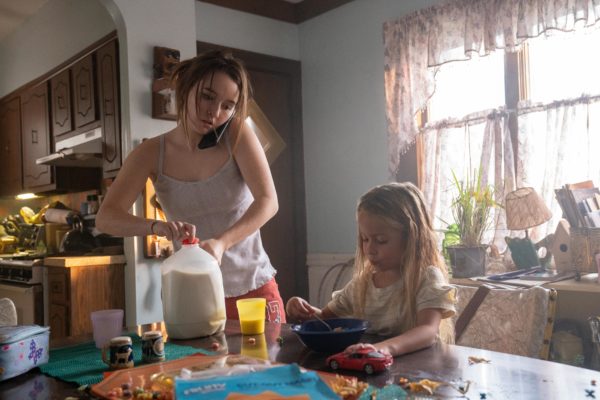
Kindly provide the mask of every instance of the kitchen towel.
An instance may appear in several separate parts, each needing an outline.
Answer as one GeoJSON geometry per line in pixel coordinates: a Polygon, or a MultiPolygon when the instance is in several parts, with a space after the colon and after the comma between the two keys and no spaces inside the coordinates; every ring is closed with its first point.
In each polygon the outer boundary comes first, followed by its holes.
{"type": "MultiPolygon", "coordinates": [[[[68,347],[50,350],[49,362],[47,364],[40,366],[40,370],[47,375],[69,382],[75,383],[79,385],[88,385],[97,383],[103,380],[103,374],[109,370],[107,365],[102,361],[101,354],[101,350],[97,349],[93,341],[84,344],[68,347]]],[[[184,346],[166,342],[164,347],[166,360],[174,360],[186,356],[199,353],[206,355],[215,355],[211,352],[189,346],[184,346]]],[[[133,344],[135,366],[146,365],[142,361],[141,338],[134,334],[129,336],[131,336],[133,344]]]]}

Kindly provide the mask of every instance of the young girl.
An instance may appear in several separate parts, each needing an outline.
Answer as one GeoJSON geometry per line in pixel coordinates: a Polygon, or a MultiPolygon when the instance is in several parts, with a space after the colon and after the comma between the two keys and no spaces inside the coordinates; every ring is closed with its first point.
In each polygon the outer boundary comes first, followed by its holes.
{"type": "Polygon", "coordinates": [[[452,341],[452,327],[449,318],[454,315],[454,290],[447,282],[447,273],[443,259],[437,249],[436,236],[421,193],[417,187],[410,183],[392,183],[373,188],[360,198],[357,209],[358,239],[353,279],[341,290],[333,293],[332,299],[323,310],[311,306],[304,298],[292,297],[285,306],[289,318],[300,320],[310,319],[315,313],[322,318],[353,317],[369,320],[369,333],[391,337],[374,345],[360,343],[345,350],[351,352],[361,347],[367,347],[395,356],[431,346],[441,335],[445,341],[452,341]]]}
{"type": "Polygon", "coordinates": [[[245,123],[250,86],[246,70],[239,60],[227,53],[212,51],[178,63],[173,73],[178,114],[177,124],[174,129],[143,142],[129,154],[115,181],[110,188],[96,218],[97,227],[103,232],[118,236],[157,235],[176,241],[197,235],[202,240],[200,246],[214,256],[221,266],[226,298],[227,318],[237,319],[236,299],[244,297],[264,297],[267,301],[267,320],[275,322],[285,322],[283,303],[274,277],[276,273],[263,247],[259,230],[277,212],[278,206],[276,191],[265,154],[255,132],[245,123]],[[159,201],[169,221],[149,220],[131,214],[129,210],[143,189],[148,178],[152,180],[159,201]]]}

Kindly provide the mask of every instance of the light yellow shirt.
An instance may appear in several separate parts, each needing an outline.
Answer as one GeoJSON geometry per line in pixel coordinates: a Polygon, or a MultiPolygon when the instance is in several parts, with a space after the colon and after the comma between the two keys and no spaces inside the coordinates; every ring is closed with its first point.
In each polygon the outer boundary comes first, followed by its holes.
{"type": "MultiPolygon", "coordinates": [[[[402,281],[400,280],[385,288],[377,288],[373,285],[373,281],[369,280],[367,288],[363,318],[369,322],[368,333],[384,336],[396,336],[414,327],[413,322],[406,317],[406,308],[403,303],[402,286],[402,281]]],[[[418,311],[429,308],[441,309],[443,318],[452,317],[455,313],[455,288],[447,282],[439,269],[433,266],[429,266],[422,273],[420,286],[417,292],[416,305],[418,311]]],[[[332,299],[327,306],[332,312],[341,317],[359,317],[355,302],[358,297],[356,281],[354,277],[344,288],[332,294],[332,299]]]]}

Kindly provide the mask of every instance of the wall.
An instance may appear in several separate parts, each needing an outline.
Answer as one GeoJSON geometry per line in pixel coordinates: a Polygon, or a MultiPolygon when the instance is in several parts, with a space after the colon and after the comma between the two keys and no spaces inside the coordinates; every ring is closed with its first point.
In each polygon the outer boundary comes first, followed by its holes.
{"type": "Polygon", "coordinates": [[[98,1],[62,0],[49,0],[37,13],[25,21],[21,27],[0,42],[0,98],[54,68],[115,29],[114,24],[108,12],[98,1]]]}
{"type": "Polygon", "coordinates": [[[308,253],[352,253],[355,245],[355,208],[358,197],[373,186],[388,182],[390,178],[387,169],[387,140],[385,119],[382,23],[421,8],[435,4],[437,0],[355,0],[300,25],[300,56],[302,64],[304,141],[308,244],[308,253]]]}
{"type": "MultiPolygon", "coordinates": [[[[179,49],[182,60],[195,55],[195,0],[166,1],[162,0],[100,0],[111,14],[117,26],[120,48],[120,64],[122,115],[122,141],[125,156],[143,139],[156,136],[175,127],[175,122],[151,119],[151,95],[153,48],[157,46],[179,49]]],[[[127,325],[145,324],[163,320],[160,296],[160,263],[143,257],[142,238],[130,239],[125,240],[125,250],[128,263],[126,273],[126,293],[127,325]]],[[[143,216],[143,205],[140,197],[134,206],[134,214],[143,216]]]]}
{"type": "Polygon", "coordinates": [[[229,47],[251,51],[268,55],[296,60],[300,60],[298,25],[279,21],[201,2],[196,2],[196,26],[197,40],[229,47]],[[222,21],[227,21],[226,25],[222,21]]]}
{"type": "MultiPolygon", "coordinates": [[[[200,2],[196,4],[196,19],[198,40],[286,58],[299,59],[302,64],[302,85],[308,248],[308,253],[353,253],[355,244],[355,207],[358,197],[371,187],[389,181],[387,169],[387,142],[384,111],[382,22],[439,2],[435,0],[396,1],[392,0],[356,0],[298,25],[285,23],[200,2]],[[225,29],[223,19],[229,22],[225,29]]],[[[415,159],[405,159],[408,171],[403,171],[405,179],[416,179],[415,159]]]]}

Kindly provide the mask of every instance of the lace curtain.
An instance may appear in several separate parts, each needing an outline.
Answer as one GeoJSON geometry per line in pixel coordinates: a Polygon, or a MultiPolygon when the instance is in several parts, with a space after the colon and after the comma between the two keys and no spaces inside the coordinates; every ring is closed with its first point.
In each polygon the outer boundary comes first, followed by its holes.
{"type": "MultiPolygon", "coordinates": [[[[514,165],[513,146],[508,128],[508,114],[504,112],[486,111],[468,116],[465,121],[452,122],[448,121],[425,127],[422,133],[420,144],[423,146],[421,167],[425,172],[421,177],[420,185],[431,213],[436,219],[435,225],[445,227],[453,221],[451,210],[448,206],[451,202],[454,194],[450,189],[453,171],[458,177],[467,176],[474,168],[481,169],[482,185],[491,184],[496,188],[495,201],[502,205],[505,194],[515,189],[517,180],[514,165]]],[[[507,234],[505,213],[495,208],[493,215],[493,228],[485,233],[484,242],[495,244],[502,252],[506,246],[504,238],[507,234]]]]}
{"type": "Polygon", "coordinates": [[[600,184],[600,97],[585,97],[574,101],[564,101],[538,106],[526,104],[519,105],[519,143],[517,187],[534,185],[540,195],[551,209],[553,216],[548,223],[532,229],[529,234],[536,240],[552,233],[562,215],[562,211],[555,198],[554,190],[561,187],[566,183],[573,183],[591,179],[596,185],[600,184]],[[550,164],[540,163],[539,160],[557,160],[550,164]]]}
{"type": "Polygon", "coordinates": [[[436,67],[446,62],[469,59],[473,53],[484,55],[499,49],[514,50],[524,41],[552,29],[567,31],[573,30],[577,24],[591,26],[600,20],[600,0],[453,0],[383,24],[386,109],[389,151],[388,166],[391,175],[395,176],[400,166],[400,156],[416,138],[418,131],[416,118],[418,111],[422,109],[433,92],[436,67]]]}

